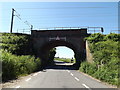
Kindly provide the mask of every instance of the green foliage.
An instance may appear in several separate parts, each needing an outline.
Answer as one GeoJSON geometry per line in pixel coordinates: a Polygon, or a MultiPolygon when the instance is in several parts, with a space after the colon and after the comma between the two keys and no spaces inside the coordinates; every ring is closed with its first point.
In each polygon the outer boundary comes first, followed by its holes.
{"type": "Polygon", "coordinates": [[[0,33],[0,41],[1,39],[0,43],[0,47],[5,50],[5,49],[14,54],[21,55],[25,54],[29,54],[30,50],[29,52],[30,49],[28,48],[30,47],[29,40],[29,36],[27,35],[11,34],[12,33],[0,33]]]}
{"type": "Polygon", "coordinates": [[[0,46],[2,49],[0,50],[1,54],[0,57],[0,63],[2,63],[2,74],[0,71],[0,77],[2,77],[2,80],[5,81],[7,80],[16,78],[22,75],[24,75],[32,73],[32,72],[40,70],[42,66],[41,65],[41,60],[38,58],[33,57],[35,56],[29,56],[33,54],[30,50],[31,50],[30,45],[31,45],[30,42],[30,36],[28,35],[8,33],[0,33],[0,46]],[[18,55],[20,56],[17,56],[18,55]]]}
{"type": "Polygon", "coordinates": [[[84,63],[81,63],[80,71],[81,71],[90,75],[94,75],[92,74],[95,73],[97,69],[97,68],[96,64],[91,64],[87,62],[82,62],[84,63]]]}
{"type": "Polygon", "coordinates": [[[91,34],[90,36],[85,38],[87,40],[91,43],[95,43],[101,41],[105,40],[104,39],[104,35],[103,35],[99,33],[94,33],[96,34],[91,34]]]}
{"type": "Polygon", "coordinates": [[[116,34],[112,33],[107,35],[103,35],[99,33],[95,34],[93,34],[85,39],[88,40],[90,49],[92,54],[93,54],[93,57],[94,63],[92,64],[85,62],[81,63],[80,71],[84,72],[93,76],[103,81],[107,82],[111,84],[118,85],[118,68],[120,61],[119,62],[120,55],[119,57],[120,53],[119,51],[120,47],[119,42],[120,44],[119,37],[120,39],[120,34],[116,34]]]}
{"type": "MultiPolygon", "coordinates": [[[[71,63],[71,59],[67,58],[54,58],[54,60],[56,60],[66,62],[71,63]]],[[[75,62],[75,61],[76,60],[72,61],[75,62]]]]}
{"type": "Polygon", "coordinates": [[[93,76],[103,81],[107,82],[111,84],[118,85],[118,71],[116,70],[111,70],[107,68],[109,67],[104,66],[102,67],[97,71],[93,74],[93,76]]]}
{"type": "MultiPolygon", "coordinates": [[[[24,70],[25,73],[29,74],[35,71],[36,69],[36,63],[34,62],[35,58],[36,57],[28,56],[19,56],[19,59],[20,67],[25,69],[24,70]]],[[[22,72],[24,72],[22,70],[19,71],[22,72]]]]}
{"type": "Polygon", "coordinates": [[[120,34],[111,33],[107,35],[106,34],[105,40],[108,40],[119,41],[120,37],[120,34]]]}
{"type": "Polygon", "coordinates": [[[49,62],[47,63],[52,64],[56,53],[56,48],[54,48],[50,50],[49,53],[49,61],[48,59],[49,62]]]}
{"type": "Polygon", "coordinates": [[[28,55],[24,56],[17,56],[10,53],[6,51],[2,50],[1,51],[2,54],[0,56],[1,60],[0,58],[0,62],[2,62],[2,79],[3,81],[11,79],[16,78],[21,75],[25,74],[29,74],[35,71],[40,69],[41,63],[40,59],[38,58],[36,58],[33,56],[28,55]]]}

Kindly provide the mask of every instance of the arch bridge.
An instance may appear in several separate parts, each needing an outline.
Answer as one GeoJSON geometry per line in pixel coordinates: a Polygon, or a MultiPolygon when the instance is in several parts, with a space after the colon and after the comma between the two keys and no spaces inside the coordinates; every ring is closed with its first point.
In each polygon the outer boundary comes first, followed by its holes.
{"type": "Polygon", "coordinates": [[[65,46],[73,50],[74,52],[74,56],[76,60],[76,63],[74,65],[77,67],[79,67],[80,63],[84,60],[85,60],[86,56],[86,44],[84,39],[87,35],[88,37],[87,28],[79,28],[77,29],[66,29],[62,30],[64,29],[52,30],[32,30],[31,33],[33,47],[34,53],[35,51],[36,56],[41,58],[43,65],[46,65],[49,59],[49,51],[53,48],[59,46],[65,46]]]}

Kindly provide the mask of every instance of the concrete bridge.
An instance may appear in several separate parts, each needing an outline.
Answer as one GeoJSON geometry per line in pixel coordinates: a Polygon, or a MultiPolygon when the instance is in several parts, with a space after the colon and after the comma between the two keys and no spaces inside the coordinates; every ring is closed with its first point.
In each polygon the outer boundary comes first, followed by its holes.
{"type": "Polygon", "coordinates": [[[87,28],[82,28],[80,29],[73,29],[57,30],[32,30],[31,33],[33,47],[34,53],[35,51],[36,56],[40,57],[42,61],[42,64],[43,62],[45,66],[46,65],[49,59],[48,60],[49,56],[49,51],[53,48],[59,46],[65,46],[73,50],[74,52],[75,57],[76,61],[75,67],[76,66],[80,67],[79,66],[81,61],[82,62],[86,57],[86,49],[85,42],[84,38],[88,35],[87,32],[87,28]]]}

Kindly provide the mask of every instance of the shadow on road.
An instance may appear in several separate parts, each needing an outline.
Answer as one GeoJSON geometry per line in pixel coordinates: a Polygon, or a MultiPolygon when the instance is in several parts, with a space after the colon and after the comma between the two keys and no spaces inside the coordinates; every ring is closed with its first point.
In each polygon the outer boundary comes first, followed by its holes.
{"type": "Polygon", "coordinates": [[[61,64],[57,64],[50,66],[48,66],[44,69],[53,69],[66,70],[76,70],[76,68],[72,65],[64,65],[60,63],[61,64]]]}
{"type": "Polygon", "coordinates": [[[66,62],[54,60],[54,63],[57,64],[65,64],[70,62],[66,62]]]}

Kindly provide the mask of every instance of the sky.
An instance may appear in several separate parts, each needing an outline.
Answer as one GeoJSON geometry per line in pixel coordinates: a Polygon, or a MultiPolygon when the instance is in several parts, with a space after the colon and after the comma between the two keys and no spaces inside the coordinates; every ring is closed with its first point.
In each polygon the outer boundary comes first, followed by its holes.
{"type": "Polygon", "coordinates": [[[120,0],[0,0],[0,2],[118,2],[120,0]]]}
{"type": "MultiPolygon", "coordinates": [[[[25,33],[30,33],[28,32],[30,29],[30,25],[33,25],[33,29],[36,30],[46,29],[50,27],[103,27],[104,29],[104,34],[108,34],[111,32],[117,32],[114,30],[118,30],[118,2],[0,2],[0,25],[0,32],[10,32],[11,19],[12,9],[13,8],[15,9],[14,16],[13,28],[13,32],[23,32],[23,30],[27,32],[25,33]]],[[[74,52],[69,49],[64,47],[60,47],[56,49],[58,53],[55,55],[58,55],[62,57],[73,57],[74,52]],[[63,52],[62,54],[63,50],[65,53],[69,53],[66,56],[63,52]]],[[[89,33],[94,33],[90,31],[89,33]]],[[[93,30],[93,28],[89,29],[92,30],[93,30]]]]}
{"type": "Polygon", "coordinates": [[[56,48],[56,52],[57,52],[55,56],[55,57],[66,58],[71,58],[69,59],[74,58],[74,54],[73,50],[67,47],[63,46],[59,46],[57,47],[56,48]]]}

